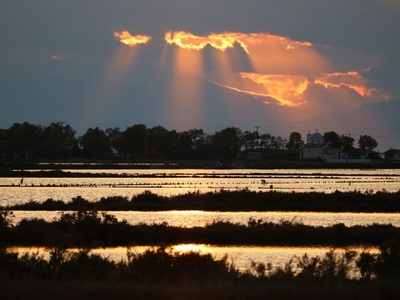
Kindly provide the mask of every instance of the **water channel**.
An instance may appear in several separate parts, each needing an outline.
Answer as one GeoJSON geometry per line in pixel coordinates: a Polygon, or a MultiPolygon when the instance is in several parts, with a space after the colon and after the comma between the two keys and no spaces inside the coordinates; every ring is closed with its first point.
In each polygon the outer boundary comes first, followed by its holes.
{"type": "MultiPolygon", "coordinates": [[[[62,170],[66,172],[82,173],[82,177],[36,177],[33,170],[31,176],[24,178],[6,177],[0,178],[0,206],[24,203],[32,200],[42,202],[50,198],[56,200],[69,201],[74,197],[80,196],[90,201],[98,201],[101,197],[116,196],[124,196],[129,198],[145,191],[150,191],[156,194],[168,196],[193,192],[206,192],[223,190],[236,190],[247,189],[257,191],[269,190],[299,192],[318,192],[331,193],[335,191],[366,191],[375,192],[379,191],[396,192],[400,190],[400,170],[394,169],[299,169],[249,170],[169,169],[127,169],[105,170],[93,169],[77,170],[62,170]],[[87,176],[88,172],[94,176],[87,176]]],[[[188,227],[202,226],[213,221],[221,220],[244,224],[251,218],[271,222],[292,221],[314,226],[330,226],[341,222],[348,226],[378,224],[390,224],[400,227],[400,213],[342,213],[280,212],[217,212],[195,211],[137,212],[111,212],[120,220],[124,219],[133,224],[166,222],[171,225],[188,227]]],[[[240,269],[247,269],[252,261],[282,265],[295,255],[300,256],[306,253],[310,255],[321,255],[330,250],[326,248],[266,247],[216,247],[212,245],[174,245],[172,251],[187,251],[191,250],[214,254],[215,258],[227,254],[230,260],[240,269]]],[[[15,211],[15,223],[24,218],[42,218],[50,221],[56,217],[60,212],[30,211],[15,211]]],[[[123,259],[126,255],[127,248],[107,248],[92,250],[115,259],[123,259]]],[[[143,251],[144,248],[136,247],[134,251],[143,251]]],[[[18,251],[29,251],[29,249],[21,249],[18,251]]]]}

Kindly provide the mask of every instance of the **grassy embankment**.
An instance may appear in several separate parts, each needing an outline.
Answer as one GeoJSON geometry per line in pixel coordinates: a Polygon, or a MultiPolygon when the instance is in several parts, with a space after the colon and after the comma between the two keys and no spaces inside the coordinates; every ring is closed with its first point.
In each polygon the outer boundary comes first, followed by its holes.
{"type": "Polygon", "coordinates": [[[6,209],[30,209],[71,210],[75,211],[61,213],[58,219],[48,222],[38,219],[24,220],[17,224],[13,224],[10,210],[1,211],[0,226],[1,245],[45,245],[54,248],[48,261],[37,255],[18,256],[3,249],[0,253],[0,287],[3,299],[44,299],[65,298],[86,299],[126,298],[134,296],[139,299],[300,299],[337,299],[341,297],[363,299],[397,299],[400,295],[399,281],[400,267],[400,230],[390,225],[379,225],[347,227],[340,223],[328,228],[307,226],[298,223],[286,222],[274,224],[258,220],[249,220],[247,225],[232,224],[227,222],[213,222],[203,228],[174,228],[165,223],[132,225],[116,220],[113,216],[97,211],[128,210],[166,210],[171,209],[244,210],[370,211],[399,212],[399,193],[362,193],[358,192],[325,194],[316,193],[304,194],[267,192],[261,193],[245,191],[185,195],[173,197],[162,197],[148,192],[129,199],[122,197],[108,197],[94,203],[78,197],[67,203],[50,199],[41,204],[32,202],[6,209]],[[76,253],[60,250],[69,247],[82,247],[87,248],[110,245],[161,244],[189,243],[187,242],[219,244],[290,245],[325,245],[336,246],[363,245],[380,245],[380,254],[346,252],[342,254],[328,253],[323,257],[310,258],[306,256],[287,262],[285,267],[274,269],[266,263],[255,262],[247,272],[239,272],[224,259],[218,260],[210,256],[193,253],[177,255],[160,248],[140,254],[129,253],[126,262],[116,262],[83,251],[76,253]],[[355,280],[350,274],[356,271],[361,275],[355,280]]]}
{"type": "Polygon", "coordinates": [[[212,221],[206,227],[183,228],[171,226],[167,223],[130,225],[125,221],[119,221],[112,215],[103,212],[131,210],[137,211],[183,210],[235,211],[297,211],[370,212],[400,212],[400,193],[386,193],[336,192],[331,194],[317,193],[293,193],[238,191],[222,191],[215,193],[211,192],[206,194],[196,193],[167,197],[161,196],[148,192],[134,196],[130,200],[126,197],[106,197],[94,202],[78,197],[66,203],[62,201],[49,199],[41,203],[31,201],[24,204],[4,208],[2,219],[7,219],[7,212],[14,210],[50,210],[61,211],[59,218],[51,222],[47,222],[41,219],[22,220],[18,225],[8,221],[9,226],[3,226],[2,242],[11,245],[73,247],[149,245],[166,245],[180,243],[203,243],[219,245],[320,245],[326,246],[379,245],[388,240],[400,238],[400,229],[389,224],[347,227],[343,224],[336,224],[330,227],[308,226],[297,222],[283,221],[277,224],[260,220],[249,219],[247,224],[235,224],[221,220],[212,221]]]}
{"type": "Polygon", "coordinates": [[[299,211],[322,212],[391,212],[395,213],[400,212],[400,191],[393,193],[380,191],[375,193],[368,191],[363,192],[359,191],[326,193],[318,192],[302,193],[267,191],[252,191],[245,189],[238,191],[221,190],[217,192],[200,193],[196,192],[173,196],[163,196],[147,191],[131,198],[120,196],[103,197],[97,201],[91,201],[78,196],[67,202],[55,199],[48,199],[41,203],[33,201],[29,201],[23,204],[4,207],[1,209],[14,210],[42,210],[63,211],[67,210],[126,211],[196,210],[213,211],[299,211]]]}
{"type": "MultiPolygon", "coordinates": [[[[73,176],[73,172],[63,172],[62,169],[100,169],[104,170],[109,169],[176,169],[207,169],[211,170],[218,169],[340,169],[344,170],[349,169],[396,169],[400,168],[400,161],[396,160],[373,160],[368,163],[329,163],[319,159],[307,160],[300,159],[296,155],[288,159],[288,156],[272,156],[261,161],[237,160],[220,161],[188,160],[142,160],[138,160],[134,162],[130,160],[126,161],[116,160],[85,160],[85,159],[61,161],[54,160],[42,161],[23,160],[15,161],[0,161],[0,176],[28,176],[32,173],[26,170],[34,170],[51,169],[55,171],[42,171],[35,173],[45,176],[53,175],[58,176],[73,176]]],[[[78,174],[81,176],[82,172],[78,174]]]]}
{"type": "Polygon", "coordinates": [[[69,247],[83,247],[87,248],[108,246],[159,245],[170,245],[182,243],[194,243],[220,245],[235,245],[308,246],[312,245],[321,246],[377,246],[389,240],[396,239],[400,240],[400,229],[389,224],[385,225],[374,224],[367,226],[354,226],[348,227],[343,224],[337,224],[330,227],[310,226],[295,222],[285,221],[278,223],[267,222],[260,220],[250,219],[247,224],[237,224],[225,221],[214,221],[203,227],[184,228],[171,226],[164,222],[153,224],[142,224],[132,225],[123,220],[119,222],[113,215],[91,211],[82,211],[63,213],[56,219],[50,222],[38,218],[21,220],[18,224],[13,224],[10,211],[2,211],[0,215],[0,221],[4,224],[0,230],[2,244],[9,246],[24,246],[69,247]]]}

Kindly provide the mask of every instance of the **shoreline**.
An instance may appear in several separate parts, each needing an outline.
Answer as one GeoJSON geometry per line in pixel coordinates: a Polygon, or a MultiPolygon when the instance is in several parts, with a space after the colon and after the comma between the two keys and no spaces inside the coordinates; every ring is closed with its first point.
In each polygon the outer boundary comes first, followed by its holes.
{"type": "Polygon", "coordinates": [[[202,169],[211,170],[216,169],[220,170],[245,169],[264,170],[273,169],[367,169],[400,169],[400,161],[396,160],[377,160],[366,163],[330,163],[319,160],[274,160],[253,161],[240,160],[236,161],[190,161],[172,160],[136,161],[103,160],[99,161],[11,161],[0,161],[0,176],[13,170],[36,169],[34,170],[46,169],[50,169],[54,171],[59,171],[63,169],[77,169],[81,170],[88,169],[139,169],[202,169]]]}
{"type": "Polygon", "coordinates": [[[283,221],[276,223],[261,220],[249,219],[247,224],[239,224],[226,221],[215,220],[203,227],[192,227],[188,228],[170,225],[166,222],[147,224],[143,223],[132,225],[123,220],[119,221],[113,214],[90,211],[64,213],[50,222],[40,218],[24,219],[13,225],[11,212],[1,213],[2,226],[0,229],[3,246],[34,246],[70,248],[81,247],[85,248],[104,247],[137,246],[152,246],[186,244],[204,244],[224,246],[297,246],[352,247],[366,247],[377,246],[391,240],[400,240],[400,228],[389,224],[375,224],[364,226],[357,225],[347,226],[341,223],[327,227],[306,225],[302,223],[291,221],[283,221]]]}

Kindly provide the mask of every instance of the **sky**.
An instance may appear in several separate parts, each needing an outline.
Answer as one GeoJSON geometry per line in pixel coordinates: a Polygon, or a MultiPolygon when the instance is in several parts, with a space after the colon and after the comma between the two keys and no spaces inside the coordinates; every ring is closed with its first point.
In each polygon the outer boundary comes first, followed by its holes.
{"type": "Polygon", "coordinates": [[[67,122],[81,135],[89,128],[99,127],[103,129],[118,127],[122,130],[135,124],[144,124],[148,127],[159,126],[180,131],[199,128],[211,133],[233,126],[245,131],[258,131],[286,138],[294,131],[300,132],[304,140],[307,133],[332,131],[353,137],[357,143],[359,135],[370,135],[378,141],[378,150],[383,151],[400,146],[400,0],[394,0],[180,0],[67,0],[0,0],[0,128],[8,128],[15,123],[28,122],[45,126],[53,122],[67,122]]]}

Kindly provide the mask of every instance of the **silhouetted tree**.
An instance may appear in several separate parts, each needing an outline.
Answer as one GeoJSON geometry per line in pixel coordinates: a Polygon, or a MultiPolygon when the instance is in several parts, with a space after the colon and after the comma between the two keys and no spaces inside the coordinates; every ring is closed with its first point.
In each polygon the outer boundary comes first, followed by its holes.
{"type": "Polygon", "coordinates": [[[187,159],[193,157],[192,152],[193,154],[193,146],[191,137],[189,132],[187,131],[183,131],[185,132],[177,133],[176,136],[176,144],[174,148],[174,156],[181,159],[187,159]]]}
{"type": "Polygon", "coordinates": [[[257,131],[254,132],[246,131],[243,133],[242,143],[245,151],[246,150],[250,150],[258,148],[259,144],[258,143],[260,137],[257,131]]]}
{"type": "Polygon", "coordinates": [[[7,136],[8,144],[10,148],[10,152],[14,154],[18,158],[35,158],[40,156],[43,145],[43,126],[31,124],[27,122],[21,123],[14,123],[7,132],[7,136]]]}
{"type": "Polygon", "coordinates": [[[287,142],[286,147],[288,150],[297,151],[301,149],[304,145],[304,142],[300,133],[298,132],[292,132],[289,137],[289,141],[287,142]]]}
{"type": "Polygon", "coordinates": [[[192,146],[194,154],[194,158],[200,159],[205,158],[208,156],[211,151],[211,141],[210,136],[206,134],[203,130],[204,129],[190,129],[188,132],[191,138],[192,146]]]}
{"type": "Polygon", "coordinates": [[[116,128],[110,128],[106,129],[105,133],[110,142],[111,147],[113,151],[113,153],[115,153],[120,156],[124,155],[123,154],[123,134],[120,130],[119,127],[114,127],[116,128]]]}
{"type": "Polygon", "coordinates": [[[274,149],[284,149],[286,144],[287,144],[287,139],[280,137],[282,136],[276,136],[278,137],[274,137],[273,141],[272,146],[274,149]]]}
{"type": "Polygon", "coordinates": [[[126,129],[122,134],[121,150],[125,156],[135,159],[142,157],[145,154],[148,130],[144,124],[137,124],[126,128],[126,129]]]}
{"type": "MultiPolygon", "coordinates": [[[[192,129],[178,133],[175,129],[170,131],[161,126],[149,128],[142,124],[133,125],[122,131],[118,128],[108,128],[105,132],[97,127],[88,129],[86,133],[77,139],[71,126],[62,122],[55,122],[46,127],[25,122],[13,124],[9,129],[0,129],[0,159],[53,159],[77,157],[82,153],[84,157],[97,159],[114,157],[136,159],[166,158],[183,159],[236,159],[239,152],[258,148],[276,150],[298,150],[304,145],[299,132],[292,132],[288,140],[278,136],[247,131],[243,132],[237,127],[229,127],[211,134],[207,134],[201,129],[192,129]]],[[[335,131],[324,133],[325,142],[332,148],[339,148],[351,155],[359,155],[353,146],[354,141],[352,137],[343,135],[339,136],[335,131]]],[[[373,150],[379,144],[371,137],[367,135],[361,135],[358,143],[361,149],[373,150]]]]}
{"type": "Polygon", "coordinates": [[[213,143],[213,147],[217,158],[222,159],[232,159],[236,157],[242,145],[241,142],[242,138],[241,137],[242,134],[239,128],[231,127],[219,131],[221,132],[216,132],[212,139],[213,143]]]}
{"type": "Polygon", "coordinates": [[[378,145],[377,141],[375,139],[370,136],[366,135],[361,135],[358,142],[360,148],[364,150],[366,149],[371,150],[377,147],[378,145]]]}
{"type": "Polygon", "coordinates": [[[10,148],[8,138],[7,139],[8,134],[8,130],[4,129],[0,129],[0,158],[10,157],[10,148]]]}
{"type": "Polygon", "coordinates": [[[171,143],[171,137],[177,132],[174,130],[171,132],[161,126],[157,126],[147,130],[147,144],[146,146],[149,157],[158,158],[164,158],[168,157],[171,153],[172,144],[171,143]]]}
{"type": "Polygon", "coordinates": [[[332,148],[338,148],[340,149],[342,147],[341,138],[336,132],[332,131],[324,133],[324,142],[330,146],[332,148]]]}
{"type": "Polygon", "coordinates": [[[75,132],[70,125],[60,122],[52,123],[48,126],[44,128],[43,134],[44,138],[44,151],[47,158],[55,159],[62,158],[67,158],[74,154],[76,155],[79,151],[78,144],[78,140],[75,136],[75,132]]]}
{"type": "Polygon", "coordinates": [[[354,149],[353,145],[355,140],[352,137],[343,135],[342,134],[341,139],[342,150],[348,152],[354,149]]]}
{"type": "Polygon", "coordinates": [[[261,134],[260,137],[260,147],[263,148],[270,148],[271,142],[271,138],[273,137],[269,134],[261,134]]]}
{"type": "Polygon", "coordinates": [[[80,138],[80,144],[82,147],[84,157],[91,158],[104,158],[112,153],[110,141],[104,131],[96,127],[95,129],[89,128],[85,134],[80,138]]]}

